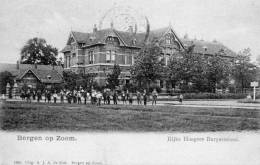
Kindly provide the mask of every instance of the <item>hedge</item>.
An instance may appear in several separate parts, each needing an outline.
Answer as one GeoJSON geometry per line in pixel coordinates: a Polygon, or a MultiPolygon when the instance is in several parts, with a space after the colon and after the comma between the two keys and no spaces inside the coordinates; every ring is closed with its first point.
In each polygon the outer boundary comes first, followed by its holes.
{"type": "MultiPolygon", "coordinates": [[[[222,93],[224,94],[216,93],[187,93],[183,94],[184,99],[242,99],[246,98],[248,94],[244,93],[222,93]]],[[[260,94],[259,93],[256,97],[257,99],[260,98],[260,94]]]]}

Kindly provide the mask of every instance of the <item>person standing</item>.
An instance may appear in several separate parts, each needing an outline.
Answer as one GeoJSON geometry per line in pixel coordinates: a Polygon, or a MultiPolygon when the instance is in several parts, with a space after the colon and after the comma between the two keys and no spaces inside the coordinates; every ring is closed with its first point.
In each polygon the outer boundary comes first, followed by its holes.
{"type": "Polygon", "coordinates": [[[85,105],[87,101],[87,91],[85,90],[83,90],[84,103],[85,105]]]}
{"type": "Polygon", "coordinates": [[[147,101],[148,97],[146,90],[144,90],[143,97],[145,107],[147,105],[147,101]]]}
{"type": "Polygon", "coordinates": [[[155,88],[152,93],[152,97],[153,101],[152,99],[152,105],[155,104],[156,106],[156,102],[157,100],[158,94],[155,88]]]}
{"type": "Polygon", "coordinates": [[[141,94],[138,90],[137,93],[137,101],[138,105],[142,104],[141,101],[141,94]]]}
{"type": "Polygon", "coordinates": [[[129,102],[129,91],[127,89],[126,94],[126,104],[128,100],[129,102]]]}
{"type": "Polygon", "coordinates": [[[117,104],[118,96],[117,91],[114,91],[113,96],[113,101],[115,105],[117,104]]]}
{"type": "Polygon", "coordinates": [[[37,102],[40,102],[41,98],[41,91],[39,90],[37,90],[37,102]]]}
{"type": "Polygon", "coordinates": [[[70,105],[71,103],[72,99],[71,101],[72,97],[71,95],[72,95],[71,91],[67,91],[67,95],[66,93],[67,97],[67,100],[70,105]]]}
{"type": "Polygon", "coordinates": [[[111,95],[110,90],[107,90],[106,95],[107,104],[110,105],[110,98],[111,100],[110,95],[111,95]]]}
{"type": "Polygon", "coordinates": [[[78,104],[81,104],[81,92],[79,91],[77,91],[77,96],[78,104]]]}
{"type": "Polygon", "coordinates": [[[132,105],[133,101],[133,93],[131,92],[129,92],[129,99],[128,97],[129,101],[129,104],[132,105]]]}
{"type": "Polygon", "coordinates": [[[97,105],[100,106],[101,105],[102,95],[100,91],[98,91],[96,95],[97,101],[97,105]]]}
{"type": "Polygon", "coordinates": [[[49,91],[47,91],[47,99],[48,103],[51,103],[51,92],[49,91]]]}
{"type": "Polygon", "coordinates": [[[104,104],[107,104],[107,98],[106,93],[106,89],[104,89],[103,92],[103,98],[104,104]]]}
{"type": "Polygon", "coordinates": [[[124,91],[122,91],[121,99],[122,99],[123,104],[126,104],[126,96],[124,91]]]}
{"type": "Polygon", "coordinates": [[[181,93],[179,96],[179,101],[182,105],[183,98],[183,95],[181,93]]]}
{"type": "Polygon", "coordinates": [[[61,90],[60,95],[61,103],[64,103],[64,94],[63,90],[61,90]]]}
{"type": "Polygon", "coordinates": [[[32,94],[33,100],[36,100],[36,91],[34,90],[33,89],[32,94]]]}
{"type": "Polygon", "coordinates": [[[44,95],[45,99],[45,103],[48,99],[48,90],[45,90],[44,95]]]}
{"type": "Polygon", "coordinates": [[[57,96],[56,90],[53,95],[54,102],[56,105],[58,94],[57,96]]]}

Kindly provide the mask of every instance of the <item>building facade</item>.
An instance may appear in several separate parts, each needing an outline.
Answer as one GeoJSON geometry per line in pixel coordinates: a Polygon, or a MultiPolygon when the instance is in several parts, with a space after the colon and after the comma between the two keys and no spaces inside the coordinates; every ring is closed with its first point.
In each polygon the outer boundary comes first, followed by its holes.
{"type": "MultiPolygon", "coordinates": [[[[144,44],[145,33],[134,33],[130,30],[127,32],[118,31],[111,26],[110,28],[98,30],[95,26],[92,33],[87,33],[70,31],[66,46],[61,51],[64,55],[64,70],[70,70],[79,73],[96,73],[98,76],[94,79],[101,85],[105,84],[107,74],[111,72],[114,64],[118,64],[121,69],[121,73],[120,78],[123,83],[128,83],[130,78],[130,66],[134,64],[134,60],[145,43],[144,44]]],[[[171,26],[165,28],[157,29],[150,31],[148,40],[145,42],[150,42],[154,40],[158,41],[159,46],[162,48],[162,54],[160,54],[160,58],[164,61],[165,65],[167,65],[171,56],[173,56],[178,51],[182,51],[191,45],[195,45],[194,49],[194,53],[200,54],[206,56],[211,56],[222,50],[224,58],[234,58],[235,53],[222,44],[216,41],[210,42],[199,40],[191,40],[187,37],[179,38],[171,26]]],[[[166,88],[166,80],[161,80],[159,83],[162,88],[166,88]]]]}

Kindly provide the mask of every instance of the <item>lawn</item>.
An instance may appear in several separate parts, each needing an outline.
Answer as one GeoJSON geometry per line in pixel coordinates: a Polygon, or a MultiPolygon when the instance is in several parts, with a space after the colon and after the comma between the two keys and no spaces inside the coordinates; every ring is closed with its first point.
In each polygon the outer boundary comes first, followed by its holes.
{"type": "Polygon", "coordinates": [[[259,130],[260,117],[259,110],[234,108],[205,108],[166,106],[146,106],[148,107],[133,105],[134,106],[124,105],[103,105],[99,107],[91,105],[63,104],[48,104],[42,103],[38,104],[34,103],[7,102],[2,104],[0,112],[0,124],[2,130],[11,131],[36,131],[40,130],[63,131],[124,131],[131,132],[170,131],[186,132],[221,131],[257,130],[259,130]]]}

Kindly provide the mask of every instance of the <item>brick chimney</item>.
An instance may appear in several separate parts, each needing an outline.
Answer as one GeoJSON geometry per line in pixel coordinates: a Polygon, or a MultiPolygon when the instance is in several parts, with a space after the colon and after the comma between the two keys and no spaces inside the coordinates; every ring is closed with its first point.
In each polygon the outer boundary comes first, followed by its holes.
{"type": "Polygon", "coordinates": [[[20,62],[21,61],[17,60],[16,69],[19,70],[20,68],[20,62]]]}
{"type": "Polygon", "coordinates": [[[132,34],[134,33],[133,26],[129,26],[128,30],[126,30],[132,34]]]}
{"type": "Polygon", "coordinates": [[[94,24],[93,33],[95,34],[97,32],[97,28],[96,24],[94,24]]]}

